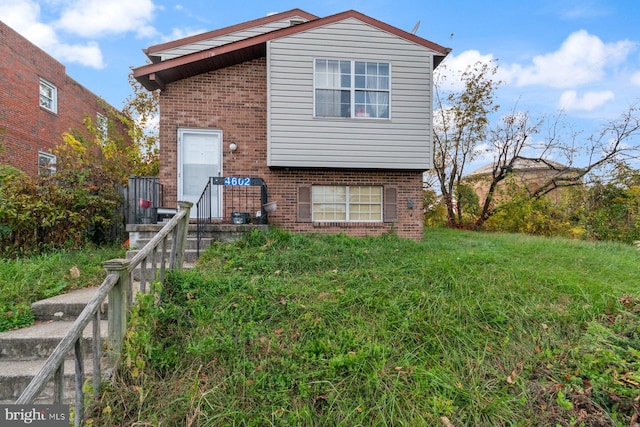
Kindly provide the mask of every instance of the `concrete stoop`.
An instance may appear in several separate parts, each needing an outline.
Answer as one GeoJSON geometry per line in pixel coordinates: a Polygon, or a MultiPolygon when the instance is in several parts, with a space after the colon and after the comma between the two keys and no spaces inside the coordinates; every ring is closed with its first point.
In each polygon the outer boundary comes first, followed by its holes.
{"type": "MultiPolygon", "coordinates": [[[[195,223],[189,225],[184,257],[185,268],[194,265],[201,254],[215,241],[222,241],[226,242],[240,239],[244,235],[256,229],[264,230],[268,229],[269,225],[257,224],[205,224],[204,231],[200,242],[199,255],[198,251],[197,232],[195,223]]],[[[160,231],[164,224],[130,224],[126,226],[130,237],[129,243],[131,248],[126,252],[126,258],[131,259],[137,254],[139,249],[143,247],[160,231]]],[[[140,280],[140,270],[138,267],[134,272],[134,280],[140,280]]],[[[167,266],[168,260],[169,253],[164,261],[167,266]]],[[[157,260],[157,265],[160,266],[160,260],[157,260]]]]}

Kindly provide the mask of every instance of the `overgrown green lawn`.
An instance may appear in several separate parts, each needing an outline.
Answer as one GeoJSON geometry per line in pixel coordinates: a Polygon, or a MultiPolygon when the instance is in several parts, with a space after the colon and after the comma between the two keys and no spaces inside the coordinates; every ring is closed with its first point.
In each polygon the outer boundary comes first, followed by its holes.
{"type": "Polygon", "coordinates": [[[33,322],[33,317],[30,310],[31,303],[46,298],[60,294],[71,289],[99,285],[103,280],[106,274],[100,263],[109,259],[122,257],[125,253],[121,247],[108,247],[106,248],[86,248],[81,250],[67,251],[59,251],[27,258],[7,259],[0,258],[0,331],[26,326],[33,322]]]}
{"type": "Polygon", "coordinates": [[[630,246],[521,236],[429,229],[420,243],[389,236],[361,239],[342,236],[304,236],[275,231],[254,234],[239,242],[211,246],[194,270],[174,275],[157,294],[142,299],[133,314],[122,367],[94,409],[94,425],[303,426],[345,426],[522,425],[628,425],[637,419],[640,397],[640,252],[630,246]]]}

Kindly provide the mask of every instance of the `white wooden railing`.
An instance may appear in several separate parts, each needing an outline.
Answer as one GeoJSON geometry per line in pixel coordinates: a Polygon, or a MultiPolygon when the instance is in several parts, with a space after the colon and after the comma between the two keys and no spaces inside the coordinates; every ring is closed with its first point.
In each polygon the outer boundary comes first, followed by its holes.
{"type": "Polygon", "coordinates": [[[94,396],[99,395],[102,378],[101,364],[102,348],[100,333],[101,307],[108,295],[108,321],[107,362],[109,366],[114,367],[118,360],[126,332],[128,311],[133,301],[133,273],[136,268],[140,267],[140,292],[146,292],[147,283],[164,280],[165,270],[178,270],[182,268],[191,206],[191,202],[178,202],[179,207],[178,212],[131,260],[115,259],[102,263],[108,275],[98,289],[96,294],[79,315],[69,332],[61,341],[36,375],[17,400],[16,404],[32,404],[52,378],[54,383],[54,404],[63,403],[64,381],[64,361],[72,350],[74,351],[75,371],[75,414],[74,423],[77,427],[83,423],[85,414],[83,386],[85,378],[85,372],[82,343],[84,330],[92,321],[93,369],[92,375],[94,396]]]}

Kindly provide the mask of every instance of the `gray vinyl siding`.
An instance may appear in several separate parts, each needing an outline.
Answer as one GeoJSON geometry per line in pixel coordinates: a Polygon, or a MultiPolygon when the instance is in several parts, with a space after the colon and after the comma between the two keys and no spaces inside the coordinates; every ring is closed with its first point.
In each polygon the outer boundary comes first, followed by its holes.
{"type": "Polygon", "coordinates": [[[352,18],[274,41],[268,43],[268,165],[274,167],[354,168],[426,170],[432,167],[432,51],[352,18]],[[314,60],[319,58],[374,61],[391,63],[390,119],[314,118],[314,92],[313,80],[314,60]]]}
{"type": "Polygon", "coordinates": [[[163,61],[188,54],[205,50],[263,34],[290,26],[292,21],[300,21],[307,22],[308,20],[304,18],[295,16],[261,26],[251,28],[231,33],[218,37],[189,44],[155,53],[156,56],[160,56],[163,61]]]}

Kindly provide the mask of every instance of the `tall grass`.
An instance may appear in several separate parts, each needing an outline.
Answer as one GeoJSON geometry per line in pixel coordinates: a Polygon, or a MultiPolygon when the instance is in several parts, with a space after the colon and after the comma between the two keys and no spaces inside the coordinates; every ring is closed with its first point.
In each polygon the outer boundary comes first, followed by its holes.
{"type": "Polygon", "coordinates": [[[0,259],[0,331],[32,324],[33,320],[30,310],[30,305],[37,300],[57,295],[71,289],[99,285],[106,274],[100,263],[106,260],[123,256],[123,249],[117,246],[100,248],[88,247],[82,250],[64,251],[57,251],[41,255],[23,258],[9,259],[0,259]]]}
{"type": "Polygon", "coordinates": [[[96,422],[105,424],[226,425],[435,425],[448,422],[459,425],[628,425],[635,409],[633,382],[639,380],[640,331],[638,288],[640,255],[633,247],[616,244],[598,244],[512,235],[486,234],[430,229],[420,243],[389,236],[359,239],[342,236],[313,236],[293,235],[276,230],[268,233],[255,233],[238,243],[214,244],[201,259],[196,270],[172,276],[158,295],[144,298],[134,314],[121,371],[96,408],[96,422]]]}

